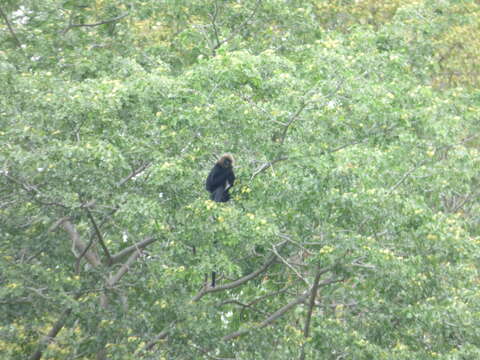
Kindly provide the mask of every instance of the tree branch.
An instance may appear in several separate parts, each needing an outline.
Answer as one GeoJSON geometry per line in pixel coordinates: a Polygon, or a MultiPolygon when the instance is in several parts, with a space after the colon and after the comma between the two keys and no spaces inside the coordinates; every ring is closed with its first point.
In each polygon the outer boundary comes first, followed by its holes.
{"type": "Polygon", "coordinates": [[[64,229],[66,230],[70,237],[75,248],[77,248],[82,254],[85,250],[85,257],[90,264],[94,267],[97,267],[101,265],[101,262],[97,254],[87,249],[87,247],[84,243],[80,238],[80,236],[76,230],[74,226],[69,219],[65,219],[62,224],[64,229]]]}
{"type": "Polygon", "coordinates": [[[279,254],[274,244],[272,247],[272,249],[274,253],[277,257],[283,263],[295,273],[299,279],[303,281],[307,286],[311,286],[310,285],[307,280],[285,259],[279,254]]]}
{"type": "Polygon", "coordinates": [[[305,301],[308,296],[309,292],[307,291],[301,295],[296,298],[292,301],[278,310],[263,321],[257,326],[240,330],[232,333],[223,337],[221,340],[228,341],[246,334],[254,329],[266,327],[275,321],[287,312],[292,308],[301,303],[305,301]]]}
{"type": "MultiPolygon", "coordinates": [[[[284,144],[285,139],[289,128],[292,123],[296,120],[306,107],[308,105],[312,102],[311,95],[309,95],[317,90],[316,85],[302,96],[303,99],[300,106],[294,114],[290,118],[286,124],[280,138],[280,144],[284,144]]],[[[329,98],[336,94],[340,88],[343,83],[343,80],[338,82],[336,88],[331,92],[322,98],[329,98]]]]}
{"type": "MultiPolygon", "coordinates": [[[[259,324],[259,325],[237,331],[223,337],[221,340],[228,341],[246,334],[255,329],[265,327],[273,323],[291,309],[297,305],[303,303],[307,299],[309,294],[313,291],[313,285],[312,288],[308,290],[290,302],[286,305],[282,307],[259,324]]],[[[320,282],[318,282],[315,291],[317,291],[319,287],[327,286],[333,283],[342,281],[344,280],[333,277],[320,282]]],[[[317,276],[320,277],[326,270],[318,270],[317,276]]]]}
{"type": "Polygon", "coordinates": [[[113,287],[128,271],[132,265],[137,259],[141,254],[141,253],[140,249],[137,249],[137,251],[130,255],[130,256],[126,262],[122,265],[115,275],[110,277],[107,281],[106,283],[107,287],[113,287]]]}
{"type": "Polygon", "coordinates": [[[267,260],[262,266],[262,267],[255,271],[247,275],[229,283],[220,286],[212,287],[205,285],[202,289],[192,300],[193,303],[199,300],[205,295],[211,293],[222,291],[235,288],[243,284],[256,277],[267,270],[276,260],[276,255],[271,255],[267,260]]]}
{"type": "Polygon", "coordinates": [[[125,257],[137,250],[142,250],[147,246],[152,243],[158,240],[158,238],[153,237],[149,237],[142,241],[126,248],[120,251],[114,255],[112,257],[112,264],[115,264],[119,262],[125,257]]]}
{"type": "MultiPolygon", "coordinates": [[[[309,307],[305,324],[304,331],[304,338],[307,339],[309,338],[310,324],[313,311],[315,304],[315,300],[317,293],[322,272],[321,271],[318,266],[317,269],[317,273],[315,277],[311,292],[310,293],[309,307]]],[[[299,359],[304,360],[305,358],[305,343],[303,343],[302,346],[301,354],[299,359]]]]}
{"type": "Polygon", "coordinates": [[[139,168],[134,170],[125,178],[119,181],[116,185],[118,187],[120,187],[121,186],[132,178],[141,173],[148,168],[151,164],[151,162],[145,162],[147,163],[143,163],[139,168]]]}
{"type": "Polygon", "coordinates": [[[7,26],[12,37],[19,48],[21,48],[21,44],[22,45],[15,33],[15,32],[2,8],[0,8],[0,16],[4,19],[7,26]]]}
{"type": "Polygon", "coordinates": [[[250,180],[253,180],[257,175],[266,170],[270,167],[277,162],[287,160],[289,159],[289,157],[285,155],[286,156],[281,156],[276,159],[273,160],[265,163],[260,166],[253,174],[250,180]]]}
{"type": "MultiPolygon", "coordinates": [[[[216,53],[216,50],[226,43],[228,42],[236,36],[249,22],[255,15],[259,7],[262,2],[262,0],[257,0],[255,7],[249,17],[241,24],[232,30],[231,34],[228,37],[221,41],[218,41],[218,36],[217,39],[217,45],[216,43],[214,47],[213,46],[212,53],[214,57],[216,53]]],[[[216,25],[214,26],[214,30],[215,32],[216,25]]]]}
{"type": "MultiPolygon", "coordinates": [[[[73,309],[69,308],[64,311],[60,317],[55,323],[47,335],[46,335],[41,339],[36,351],[30,356],[29,360],[40,360],[43,354],[44,349],[49,345],[58,334],[64,326],[68,319],[73,309]]],[[[74,300],[78,300],[82,294],[79,293],[73,297],[74,300]]]]}
{"type": "Polygon", "coordinates": [[[115,22],[120,20],[124,18],[130,14],[126,13],[125,14],[106,20],[95,23],[87,24],[69,24],[67,28],[63,31],[63,34],[65,34],[70,30],[73,28],[80,27],[94,27],[98,26],[115,22]]]}
{"type": "Polygon", "coordinates": [[[162,331],[141,349],[134,354],[140,354],[150,350],[160,341],[166,338],[171,330],[175,325],[178,321],[174,321],[168,325],[167,328],[162,331]]]}
{"type": "Polygon", "coordinates": [[[112,264],[112,258],[108,249],[101,234],[100,230],[90,211],[89,207],[85,207],[85,209],[87,213],[87,215],[91,222],[93,226],[99,242],[107,258],[108,265],[112,264]]]}

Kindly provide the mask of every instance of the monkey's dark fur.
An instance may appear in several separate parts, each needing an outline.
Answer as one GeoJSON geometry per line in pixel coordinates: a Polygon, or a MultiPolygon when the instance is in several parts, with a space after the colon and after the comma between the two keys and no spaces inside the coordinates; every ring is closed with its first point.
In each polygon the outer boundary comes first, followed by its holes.
{"type": "Polygon", "coordinates": [[[223,154],[220,158],[210,172],[207,178],[206,183],[206,190],[211,193],[211,200],[218,202],[226,202],[230,200],[229,190],[233,185],[235,180],[235,176],[233,170],[234,158],[229,154],[223,154]]]}

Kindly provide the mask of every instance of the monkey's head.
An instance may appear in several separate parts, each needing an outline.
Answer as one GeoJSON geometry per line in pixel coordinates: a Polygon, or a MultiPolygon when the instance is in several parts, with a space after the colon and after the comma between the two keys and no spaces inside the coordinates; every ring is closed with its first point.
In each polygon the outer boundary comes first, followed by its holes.
{"type": "Polygon", "coordinates": [[[233,167],[234,163],[234,159],[232,155],[230,154],[223,154],[218,161],[219,164],[224,168],[229,168],[233,167]]]}

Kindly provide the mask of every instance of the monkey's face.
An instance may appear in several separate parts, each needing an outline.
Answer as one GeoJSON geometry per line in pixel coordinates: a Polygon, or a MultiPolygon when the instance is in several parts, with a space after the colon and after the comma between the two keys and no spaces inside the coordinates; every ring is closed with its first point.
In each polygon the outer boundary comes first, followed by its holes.
{"type": "Polygon", "coordinates": [[[225,160],[224,158],[223,166],[226,168],[230,168],[232,165],[231,161],[227,158],[225,160]]]}

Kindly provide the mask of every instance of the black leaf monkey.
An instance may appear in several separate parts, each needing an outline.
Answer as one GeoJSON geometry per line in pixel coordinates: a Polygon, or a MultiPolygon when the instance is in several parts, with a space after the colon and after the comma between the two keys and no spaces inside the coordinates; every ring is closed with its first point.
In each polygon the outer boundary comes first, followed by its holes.
{"type": "Polygon", "coordinates": [[[233,170],[234,158],[229,154],[223,154],[220,158],[210,172],[206,180],[206,188],[211,194],[211,200],[218,202],[226,202],[230,199],[229,190],[233,185],[235,180],[235,176],[233,170]]]}
{"type": "MultiPolygon", "coordinates": [[[[233,186],[235,179],[233,168],[234,160],[232,155],[228,154],[223,154],[220,158],[210,172],[206,180],[206,190],[212,194],[210,198],[216,202],[227,202],[230,198],[229,189],[233,186]]],[[[212,271],[212,279],[211,286],[215,287],[216,272],[212,271]]]]}

